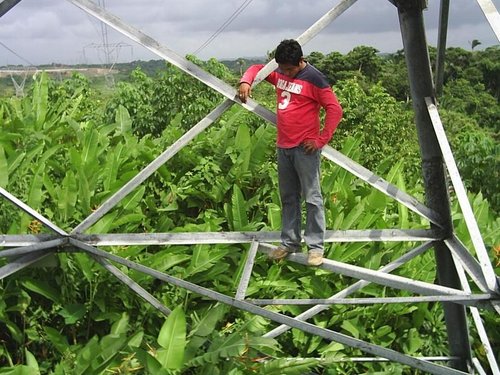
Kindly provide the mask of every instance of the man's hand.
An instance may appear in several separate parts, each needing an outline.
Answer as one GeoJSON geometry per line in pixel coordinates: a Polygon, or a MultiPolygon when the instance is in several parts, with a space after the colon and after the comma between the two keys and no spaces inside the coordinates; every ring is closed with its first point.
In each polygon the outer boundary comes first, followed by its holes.
{"type": "Polygon", "coordinates": [[[251,98],[251,85],[247,83],[244,82],[239,85],[239,100],[240,98],[241,102],[246,103],[247,100],[250,96],[251,98]]]}
{"type": "Polygon", "coordinates": [[[314,141],[309,139],[310,140],[304,140],[302,143],[302,145],[307,154],[311,154],[318,150],[314,141]]]}

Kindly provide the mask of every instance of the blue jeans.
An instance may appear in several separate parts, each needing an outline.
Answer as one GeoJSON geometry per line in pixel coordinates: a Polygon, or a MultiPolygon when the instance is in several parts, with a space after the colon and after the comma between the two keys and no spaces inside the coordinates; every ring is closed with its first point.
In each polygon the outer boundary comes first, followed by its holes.
{"type": "Polygon", "coordinates": [[[300,251],[302,218],[301,202],[303,198],[306,204],[306,222],[304,234],[304,240],[309,251],[324,253],[325,218],[324,207],[320,184],[320,163],[321,151],[319,150],[311,154],[307,154],[301,145],[290,149],[277,148],[277,158],[279,187],[282,205],[282,224],[281,239],[282,245],[293,251],[300,251]]]}

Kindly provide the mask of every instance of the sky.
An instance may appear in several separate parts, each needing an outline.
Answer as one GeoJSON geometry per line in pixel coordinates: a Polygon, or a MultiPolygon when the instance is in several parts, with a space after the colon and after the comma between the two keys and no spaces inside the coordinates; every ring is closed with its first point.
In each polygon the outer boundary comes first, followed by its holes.
{"type": "MultiPolygon", "coordinates": [[[[338,4],[340,0],[181,0],[94,0],[110,12],[180,55],[193,54],[203,60],[213,57],[220,59],[233,59],[241,57],[263,57],[283,39],[296,38],[332,8],[338,4]]],[[[101,22],[66,0],[23,0],[0,18],[0,65],[82,64],[87,63],[107,65],[116,62],[159,59],[161,58],[107,26],[105,34],[101,22]]],[[[382,52],[392,53],[403,48],[396,6],[387,0],[359,0],[303,47],[305,56],[314,51],[326,53],[335,51],[346,53],[360,45],[371,46],[382,52]]],[[[481,42],[476,50],[500,44],[476,0],[451,0],[447,46],[471,50],[471,41],[475,39],[481,42]]],[[[428,7],[424,13],[427,41],[430,46],[437,46],[437,38],[440,0],[428,0],[428,7]]],[[[494,5],[500,11],[500,0],[493,0],[494,5]]]]}

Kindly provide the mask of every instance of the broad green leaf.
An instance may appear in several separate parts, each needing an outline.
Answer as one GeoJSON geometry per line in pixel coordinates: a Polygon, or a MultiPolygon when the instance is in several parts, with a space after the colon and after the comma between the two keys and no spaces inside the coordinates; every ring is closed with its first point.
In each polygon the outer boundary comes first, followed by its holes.
{"type": "Polygon", "coordinates": [[[0,374],[3,375],[40,375],[39,371],[29,366],[21,365],[16,365],[16,366],[9,368],[5,369],[0,369],[0,374]]]}
{"type": "Polygon", "coordinates": [[[379,191],[374,189],[366,198],[366,202],[370,208],[372,208],[376,210],[383,210],[386,206],[388,201],[387,196],[383,193],[379,191]]]}
{"type": "Polygon", "coordinates": [[[366,208],[363,202],[359,202],[354,208],[353,207],[347,216],[343,221],[341,225],[341,229],[346,229],[344,230],[353,229],[357,227],[356,223],[364,213],[366,208]]]}
{"type": "Polygon", "coordinates": [[[48,327],[44,327],[44,330],[50,343],[58,350],[58,352],[62,354],[66,352],[69,348],[69,344],[65,336],[55,329],[47,326],[48,327]]]}
{"type": "MultiPolygon", "coordinates": [[[[5,317],[0,316],[0,322],[2,322],[6,327],[12,338],[15,342],[19,344],[23,343],[24,337],[24,331],[13,322],[5,316],[5,317]]],[[[12,306],[11,309],[15,309],[15,306],[12,306]]]]}
{"type": "Polygon", "coordinates": [[[129,320],[129,317],[127,313],[122,313],[121,318],[117,321],[113,323],[110,333],[115,335],[124,334],[127,332],[129,320]]]}
{"type": "Polygon", "coordinates": [[[250,130],[246,124],[241,124],[238,128],[235,139],[235,148],[238,148],[239,154],[238,159],[236,163],[238,167],[237,173],[238,177],[247,172],[249,167],[251,155],[251,143],[250,130]]]}
{"type": "Polygon", "coordinates": [[[42,126],[46,119],[48,104],[48,78],[47,73],[41,72],[34,85],[33,100],[33,108],[34,110],[36,130],[41,130],[42,126]]]}
{"type": "Polygon", "coordinates": [[[95,129],[88,129],[85,134],[83,145],[81,153],[82,166],[85,166],[89,164],[96,164],[97,162],[98,149],[100,145],[99,142],[99,132],[95,129]]]}
{"type": "Polygon", "coordinates": [[[145,261],[144,264],[159,271],[163,272],[173,267],[174,266],[190,260],[192,257],[187,254],[173,254],[167,250],[165,250],[158,253],[150,255],[145,261]]]}
{"type": "Polygon", "coordinates": [[[268,213],[268,218],[270,225],[270,229],[273,230],[280,230],[281,226],[281,207],[273,203],[271,203],[267,205],[268,213]]]}
{"type": "Polygon", "coordinates": [[[70,325],[75,323],[79,320],[83,318],[86,312],[86,309],[84,305],[80,304],[67,304],[59,311],[59,315],[63,317],[65,319],[65,323],[66,325],[70,325]]]}
{"type": "Polygon", "coordinates": [[[65,223],[70,219],[75,211],[75,205],[76,207],[78,189],[75,175],[73,171],[68,171],[62,182],[60,189],[57,205],[60,212],[61,217],[65,223]]]}
{"type": "Polygon", "coordinates": [[[213,340],[211,345],[206,351],[206,353],[200,356],[193,359],[191,363],[196,364],[207,362],[214,363],[218,362],[220,358],[228,358],[235,357],[241,355],[244,351],[246,347],[245,340],[241,332],[236,332],[224,337],[213,340]]]}
{"type": "Polygon", "coordinates": [[[121,163],[124,159],[123,155],[125,151],[123,144],[119,143],[115,148],[113,153],[106,153],[106,163],[104,169],[105,172],[104,187],[106,191],[111,191],[117,179],[119,168],[121,163]]]}
{"type": "Polygon", "coordinates": [[[358,338],[359,338],[359,331],[357,327],[349,320],[344,320],[342,323],[341,328],[349,332],[353,337],[358,338]]]}
{"type": "Polygon", "coordinates": [[[248,226],[248,221],[246,201],[240,188],[236,184],[233,187],[233,193],[231,201],[232,208],[233,226],[233,231],[241,231],[245,230],[248,226]]]}
{"type": "Polygon", "coordinates": [[[149,374],[162,375],[170,375],[171,373],[167,370],[160,364],[156,358],[142,348],[135,348],[136,356],[141,364],[146,369],[145,373],[149,374]]]}
{"type": "Polygon", "coordinates": [[[99,345],[97,336],[93,336],[78,353],[75,362],[75,366],[74,373],[80,375],[85,373],[89,368],[92,361],[100,354],[101,350],[99,345]]]}
{"type": "Polygon", "coordinates": [[[38,362],[37,362],[35,357],[29,350],[25,348],[26,363],[28,367],[32,368],[35,372],[39,374],[40,372],[38,362]]]}
{"type": "Polygon", "coordinates": [[[125,349],[127,343],[127,339],[126,335],[122,334],[118,335],[116,334],[108,334],[102,338],[99,344],[101,350],[98,357],[93,360],[91,365],[95,373],[99,374],[106,369],[111,361],[119,356],[121,352],[125,349]]]}
{"type": "Polygon", "coordinates": [[[80,269],[79,269],[83,274],[83,275],[87,281],[87,282],[91,283],[94,279],[95,275],[95,269],[94,271],[95,262],[89,257],[86,254],[82,253],[75,253],[73,256],[80,269]]]}
{"type": "Polygon", "coordinates": [[[42,188],[43,184],[44,164],[40,164],[36,170],[30,185],[28,196],[27,204],[32,208],[36,210],[40,208],[43,196],[42,188]]]}
{"type": "Polygon", "coordinates": [[[223,318],[224,314],[227,310],[226,306],[222,304],[217,304],[215,307],[211,308],[205,312],[205,314],[201,320],[197,322],[195,330],[192,334],[193,335],[204,337],[210,335],[214,330],[217,323],[223,318]]]}
{"type": "Polygon", "coordinates": [[[132,348],[139,348],[143,340],[144,334],[144,332],[143,331],[139,331],[131,337],[128,341],[128,346],[132,348]]]}
{"type": "Polygon", "coordinates": [[[411,354],[415,353],[419,350],[423,343],[420,337],[418,332],[415,328],[411,328],[408,332],[408,336],[407,339],[404,344],[405,350],[406,353],[411,354]]]}
{"type": "Polygon", "coordinates": [[[55,187],[53,183],[49,174],[46,172],[43,176],[43,186],[44,186],[52,201],[56,201],[58,198],[58,191],[55,187]]]}
{"type": "Polygon", "coordinates": [[[181,306],[177,306],[167,318],[160,331],[157,341],[162,348],[157,351],[157,358],[163,368],[172,369],[181,369],[184,362],[184,354],[186,346],[186,322],[184,313],[181,306]]]}
{"type": "MultiPolygon", "coordinates": [[[[36,210],[40,209],[43,196],[43,192],[42,188],[43,184],[43,170],[44,164],[39,165],[34,174],[29,188],[28,194],[27,205],[36,210]]],[[[29,226],[29,223],[33,220],[32,217],[25,213],[21,217],[21,221],[20,226],[24,232],[29,226]]]]}
{"type": "Polygon", "coordinates": [[[144,219],[144,215],[141,213],[131,213],[133,214],[122,215],[118,216],[118,217],[112,224],[111,229],[113,229],[118,228],[122,226],[126,226],[128,228],[132,228],[137,227],[139,223],[141,223],[144,219]]]}
{"type": "Polygon", "coordinates": [[[128,110],[123,106],[119,105],[115,115],[115,121],[119,128],[120,133],[128,133],[131,131],[132,125],[132,121],[129,114],[128,110]]]}
{"type": "Polygon", "coordinates": [[[21,171],[26,171],[33,167],[34,162],[33,160],[41,155],[43,150],[44,150],[44,144],[40,144],[26,153],[26,157],[24,158],[20,164],[18,169],[21,171]]]}
{"type": "MultiPolygon", "coordinates": [[[[226,255],[227,251],[215,251],[215,249],[208,251],[207,246],[198,245],[194,247],[193,254],[189,267],[185,270],[185,274],[188,278],[201,272],[206,271],[210,268],[223,257],[226,255]]],[[[206,276],[206,274],[203,275],[206,276]]]]}
{"type": "Polygon", "coordinates": [[[261,369],[260,374],[273,375],[300,375],[308,373],[311,369],[320,364],[319,360],[313,358],[297,359],[280,358],[264,362],[261,369]]]}
{"type": "Polygon", "coordinates": [[[130,194],[125,197],[121,202],[121,206],[124,211],[132,210],[138,206],[142,199],[144,195],[145,191],[145,186],[140,186],[139,188],[135,190],[130,194]]]}
{"type": "Polygon", "coordinates": [[[6,155],[4,149],[2,145],[0,145],[0,187],[6,188],[9,182],[8,162],[7,161],[6,155]]]}
{"type": "Polygon", "coordinates": [[[117,211],[113,211],[103,217],[92,226],[88,231],[90,233],[107,233],[113,225],[115,220],[118,215],[117,211]]]}
{"type": "Polygon", "coordinates": [[[17,170],[26,156],[26,152],[19,152],[9,158],[8,171],[9,175],[13,173],[17,170]]]}
{"type": "Polygon", "coordinates": [[[78,172],[78,195],[81,209],[84,214],[91,214],[91,196],[95,190],[96,186],[92,186],[92,189],[90,188],[89,183],[90,178],[87,177],[85,171],[82,169],[78,169],[77,174],[78,172]]]}
{"type": "Polygon", "coordinates": [[[48,283],[42,280],[34,280],[28,279],[23,281],[22,280],[22,285],[26,288],[47,298],[53,302],[58,304],[62,304],[60,293],[49,285],[48,283]]]}

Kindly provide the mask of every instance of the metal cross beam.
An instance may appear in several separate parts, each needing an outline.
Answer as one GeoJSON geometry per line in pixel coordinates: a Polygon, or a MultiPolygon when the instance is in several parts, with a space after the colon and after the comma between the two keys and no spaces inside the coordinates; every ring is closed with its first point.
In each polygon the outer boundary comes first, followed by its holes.
{"type": "Polygon", "coordinates": [[[494,4],[491,0],[477,0],[477,1],[490,25],[498,39],[500,42],[500,15],[494,4]]]}
{"type": "MultiPolygon", "coordinates": [[[[252,100],[242,104],[237,97],[236,90],[224,82],[206,72],[196,65],[167,48],[161,45],[156,41],[139,30],[128,25],[115,16],[88,0],[67,0],[92,15],[166,60],[225,96],[230,102],[224,102],[221,106],[225,107],[237,103],[269,122],[276,124],[276,115],[252,100]]],[[[411,197],[383,179],[375,175],[358,164],[327,146],[323,151],[323,155],[343,167],[351,171],[375,188],[385,193],[432,222],[439,226],[439,219],[437,215],[419,203],[416,199],[411,197]]],[[[299,37],[307,41],[355,2],[351,0],[343,0],[338,6],[334,8],[324,17],[299,37]]],[[[122,198],[112,197],[71,232],[76,233],[84,231],[114,206],[122,198]]],[[[137,180],[121,190],[119,195],[125,195],[141,182],[137,180]]],[[[219,106],[212,113],[224,110],[219,106]]],[[[158,163],[157,168],[162,165],[158,163]]]]}
{"type": "Polygon", "coordinates": [[[131,261],[122,258],[93,247],[74,239],[69,239],[70,244],[84,251],[123,265],[135,270],[149,275],[192,292],[254,314],[259,315],[279,323],[288,325],[308,333],[322,337],[328,340],[338,342],[342,344],[356,348],[367,353],[383,357],[434,374],[444,375],[467,374],[460,371],[402,354],[396,351],[362,341],[358,339],[305,322],[296,320],[285,315],[267,310],[244,301],[236,299],[189,282],[177,278],[131,261]]]}
{"type": "Polygon", "coordinates": [[[431,98],[427,97],[425,99],[432,124],[437,137],[438,142],[455,191],[473,244],[476,251],[487,286],[493,291],[500,292],[500,288],[497,283],[497,279],[484,244],[482,237],[464,186],[449,144],[436,106],[431,98]]]}
{"type": "Polygon", "coordinates": [[[21,1],[22,0],[1,0],[0,3],[0,17],[1,17],[5,14],[21,1]]]}

